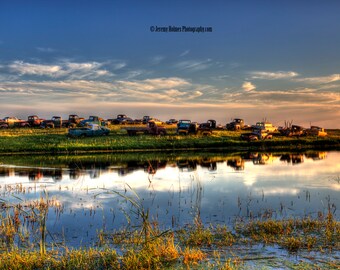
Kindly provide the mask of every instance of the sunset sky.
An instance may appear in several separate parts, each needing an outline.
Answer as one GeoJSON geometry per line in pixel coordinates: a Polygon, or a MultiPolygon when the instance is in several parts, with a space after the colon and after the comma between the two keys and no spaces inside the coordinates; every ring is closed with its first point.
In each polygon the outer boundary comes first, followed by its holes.
{"type": "Polygon", "coordinates": [[[66,116],[71,113],[77,113],[82,116],[97,115],[110,119],[122,112],[133,118],[140,118],[144,115],[151,115],[164,121],[170,118],[184,118],[202,122],[213,118],[223,125],[235,117],[245,118],[246,123],[252,124],[265,118],[277,125],[283,125],[285,120],[306,126],[315,125],[340,128],[340,1],[296,1],[193,1],[117,1],[85,1],[30,1],[0,0],[0,118],[7,116],[17,116],[25,119],[32,113],[49,119],[53,115],[66,116]],[[191,32],[196,29],[205,32],[191,32]]]}

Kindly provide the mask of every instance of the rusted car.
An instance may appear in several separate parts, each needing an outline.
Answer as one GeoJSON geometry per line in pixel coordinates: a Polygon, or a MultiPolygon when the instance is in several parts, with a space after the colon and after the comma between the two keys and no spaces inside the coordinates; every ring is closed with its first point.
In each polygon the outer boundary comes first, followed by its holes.
{"type": "Polygon", "coordinates": [[[261,140],[272,139],[273,137],[274,136],[266,131],[267,130],[261,129],[255,129],[250,133],[245,133],[240,135],[241,139],[249,141],[256,141],[261,140]]]}
{"type": "Polygon", "coordinates": [[[168,119],[170,120],[166,121],[166,124],[170,125],[175,124],[179,123],[178,122],[178,120],[174,119],[168,119]]]}
{"type": "Polygon", "coordinates": [[[97,124],[88,124],[87,127],[71,128],[69,128],[67,136],[74,138],[80,137],[84,137],[103,136],[105,136],[109,135],[110,131],[111,130],[107,128],[99,125],[97,124]]]}
{"type": "Polygon", "coordinates": [[[166,130],[163,126],[159,126],[153,121],[149,121],[145,127],[133,127],[125,128],[126,131],[129,136],[133,136],[139,134],[161,135],[165,135],[167,134],[166,130]]]}
{"type": "Polygon", "coordinates": [[[295,136],[299,137],[302,136],[306,135],[306,129],[301,126],[295,125],[290,125],[292,126],[284,127],[279,127],[278,130],[279,131],[281,135],[290,137],[295,136]]]}

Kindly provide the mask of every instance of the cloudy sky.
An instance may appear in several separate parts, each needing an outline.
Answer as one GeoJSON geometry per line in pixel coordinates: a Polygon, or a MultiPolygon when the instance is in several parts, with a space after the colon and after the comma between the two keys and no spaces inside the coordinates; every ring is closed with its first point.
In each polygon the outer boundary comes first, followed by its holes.
{"type": "Polygon", "coordinates": [[[307,127],[311,124],[340,128],[340,36],[340,1],[315,1],[311,0],[291,1],[203,1],[199,0],[185,1],[120,1],[116,0],[80,1],[32,1],[0,0],[0,118],[11,115],[26,119],[29,114],[35,114],[47,118],[56,115],[66,116],[71,113],[77,113],[84,117],[95,114],[109,119],[120,113],[125,113],[134,118],[140,118],[144,115],[152,115],[165,121],[170,118],[186,118],[202,122],[212,118],[223,124],[235,117],[244,118],[249,124],[266,118],[278,126],[289,120],[307,127]]]}

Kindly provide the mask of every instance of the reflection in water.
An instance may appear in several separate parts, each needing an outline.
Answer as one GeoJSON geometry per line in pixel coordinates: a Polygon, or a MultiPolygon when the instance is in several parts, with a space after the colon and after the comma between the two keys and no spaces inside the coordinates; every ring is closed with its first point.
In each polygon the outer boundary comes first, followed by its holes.
{"type": "Polygon", "coordinates": [[[227,165],[231,167],[235,170],[237,171],[241,171],[244,170],[244,166],[245,160],[240,157],[236,159],[231,159],[227,161],[227,165]]]}
{"type": "Polygon", "coordinates": [[[255,165],[267,165],[272,163],[278,159],[282,162],[294,165],[303,163],[305,158],[316,161],[325,159],[328,156],[326,152],[290,153],[279,154],[251,152],[231,157],[214,157],[210,158],[206,157],[192,158],[182,158],[176,161],[176,159],[170,159],[164,160],[160,159],[134,160],[123,161],[119,160],[107,161],[73,161],[63,164],[61,168],[20,167],[6,166],[4,165],[0,166],[0,177],[7,177],[14,175],[21,177],[27,177],[31,181],[36,181],[43,179],[50,178],[55,181],[61,181],[63,178],[63,171],[68,173],[69,179],[76,180],[87,174],[91,179],[100,178],[102,173],[111,172],[117,172],[119,176],[123,177],[127,175],[141,170],[153,176],[159,170],[164,169],[168,166],[172,167],[176,167],[182,172],[192,172],[197,170],[197,166],[207,169],[212,172],[217,170],[217,163],[225,161],[227,165],[237,171],[241,171],[245,170],[245,164],[251,162],[255,165]]]}
{"type": "MultiPolygon", "coordinates": [[[[228,224],[236,218],[263,218],[269,215],[275,218],[283,218],[293,216],[317,215],[332,210],[335,218],[339,221],[340,195],[339,177],[340,173],[340,152],[310,152],[306,153],[247,153],[206,155],[185,157],[168,155],[160,156],[148,156],[135,159],[116,155],[80,157],[48,157],[43,165],[37,166],[21,160],[5,165],[8,160],[0,161],[0,194],[5,200],[14,201],[18,198],[27,201],[39,198],[45,189],[64,209],[62,215],[56,217],[53,212],[49,213],[49,230],[57,239],[64,236],[71,246],[79,245],[79,238],[84,243],[93,241],[97,231],[102,228],[113,229],[127,224],[126,215],[131,212],[131,206],[125,198],[105,191],[110,190],[135,198],[137,193],[145,208],[150,211],[150,217],[157,220],[164,227],[185,225],[193,222],[193,218],[200,217],[204,223],[215,223],[228,224]]],[[[131,217],[131,222],[138,220],[131,217]]]]}
{"type": "Polygon", "coordinates": [[[304,155],[300,154],[285,154],[280,157],[280,160],[288,163],[297,164],[304,162],[304,155]]]}

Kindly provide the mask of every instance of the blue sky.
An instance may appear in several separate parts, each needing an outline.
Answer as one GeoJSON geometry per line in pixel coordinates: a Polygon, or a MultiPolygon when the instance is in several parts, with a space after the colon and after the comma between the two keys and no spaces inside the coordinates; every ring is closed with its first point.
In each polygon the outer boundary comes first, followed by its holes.
{"type": "Polygon", "coordinates": [[[195,121],[204,121],[212,118],[224,124],[234,117],[242,117],[250,124],[265,118],[280,126],[287,120],[307,126],[312,124],[339,128],[340,106],[340,33],[340,1],[211,1],[102,1],[29,1],[9,1],[0,0],[0,117],[14,115],[25,118],[30,114],[37,114],[47,118],[57,114],[65,117],[70,113],[77,113],[83,116],[97,114],[109,119],[120,113],[125,113],[134,118],[140,118],[144,115],[152,115],[165,121],[169,118],[190,118],[195,121]],[[151,32],[152,27],[170,27],[211,27],[212,32],[195,33],[189,32],[151,32]]]}

